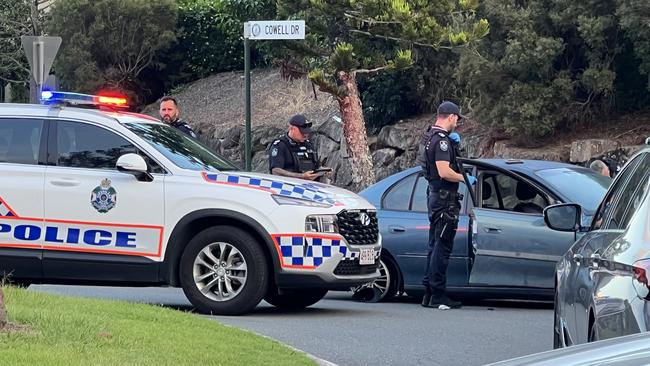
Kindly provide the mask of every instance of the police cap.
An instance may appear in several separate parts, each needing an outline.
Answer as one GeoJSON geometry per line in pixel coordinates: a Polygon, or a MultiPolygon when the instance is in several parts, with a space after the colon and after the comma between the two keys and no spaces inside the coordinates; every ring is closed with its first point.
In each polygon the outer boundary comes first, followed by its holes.
{"type": "Polygon", "coordinates": [[[461,114],[461,112],[459,106],[452,102],[446,101],[439,105],[437,112],[438,115],[449,115],[453,114],[457,115],[460,119],[465,119],[465,116],[461,114]]]}
{"type": "Polygon", "coordinates": [[[303,134],[311,134],[312,132],[312,123],[308,121],[306,117],[304,115],[298,114],[296,115],[295,115],[290,119],[289,124],[298,127],[303,134]]]}

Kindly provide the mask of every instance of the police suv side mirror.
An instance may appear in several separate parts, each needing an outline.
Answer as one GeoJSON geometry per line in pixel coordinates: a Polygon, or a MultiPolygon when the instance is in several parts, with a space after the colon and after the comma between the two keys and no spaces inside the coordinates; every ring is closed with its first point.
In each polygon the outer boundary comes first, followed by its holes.
{"type": "Polygon", "coordinates": [[[573,203],[566,204],[558,204],[549,206],[544,209],[544,220],[547,226],[552,229],[557,231],[576,232],[581,229],[581,221],[582,209],[580,205],[573,203]]]}
{"type": "Polygon", "coordinates": [[[117,169],[121,172],[131,174],[135,176],[137,180],[142,181],[146,181],[148,182],[153,181],[153,177],[147,170],[147,165],[143,157],[137,154],[132,153],[128,153],[123,155],[118,158],[116,165],[117,169]]]}

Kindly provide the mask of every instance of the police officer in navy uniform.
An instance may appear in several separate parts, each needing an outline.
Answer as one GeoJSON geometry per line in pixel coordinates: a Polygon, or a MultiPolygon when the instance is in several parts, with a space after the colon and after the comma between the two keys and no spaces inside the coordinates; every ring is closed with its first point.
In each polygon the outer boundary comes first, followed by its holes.
{"type": "MultiPolygon", "coordinates": [[[[429,184],[428,189],[428,211],[430,224],[427,263],[423,281],[425,288],[425,295],[422,302],[422,306],[442,309],[457,308],[461,306],[460,302],[450,299],[446,292],[446,274],[455,236],[462,197],[458,192],[459,183],[464,181],[454,144],[460,143],[460,136],[453,131],[463,117],[458,106],[451,102],[443,102],[438,108],[435,124],[429,128],[422,138],[418,153],[418,162],[423,168],[423,173],[429,184]]],[[[469,184],[475,184],[476,180],[474,176],[468,176],[469,184]]]]}
{"type": "Polygon", "coordinates": [[[196,138],[197,136],[191,127],[184,121],[180,120],[179,116],[180,112],[179,111],[177,102],[175,98],[168,96],[166,96],[161,99],[159,111],[160,116],[163,121],[168,124],[189,136],[196,138]]]}
{"type": "Polygon", "coordinates": [[[298,114],[292,117],[289,122],[289,129],[287,133],[274,141],[272,143],[269,149],[269,169],[272,174],[310,180],[318,180],[323,177],[329,168],[320,167],[317,153],[313,145],[309,140],[312,130],[312,123],[303,115],[298,114]]]}

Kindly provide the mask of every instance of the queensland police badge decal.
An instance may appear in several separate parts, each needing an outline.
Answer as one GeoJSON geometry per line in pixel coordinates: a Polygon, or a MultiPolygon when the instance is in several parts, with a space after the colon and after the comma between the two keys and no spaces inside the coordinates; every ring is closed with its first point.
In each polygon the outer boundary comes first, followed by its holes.
{"type": "Polygon", "coordinates": [[[106,213],[114,207],[115,207],[117,198],[116,191],[111,185],[111,181],[108,179],[104,179],[99,186],[94,189],[91,194],[91,204],[98,212],[102,213],[106,213]]]}

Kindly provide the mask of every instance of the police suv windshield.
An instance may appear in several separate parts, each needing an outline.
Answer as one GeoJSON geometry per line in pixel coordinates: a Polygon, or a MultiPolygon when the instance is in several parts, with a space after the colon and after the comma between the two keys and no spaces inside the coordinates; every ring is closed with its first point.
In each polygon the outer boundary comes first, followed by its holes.
{"type": "Polygon", "coordinates": [[[214,171],[237,170],[239,169],[225,158],[218,155],[200,143],[172,127],[161,124],[149,123],[126,123],[125,126],[133,132],[145,140],[158,151],[180,168],[198,171],[214,171]]]}
{"type": "Polygon", "coordinates": [[[580,204],[587,215],[593,215],[609,187],[612,181],[610,177],[604,176],[594,171],[583,169],[555,168],[536,171],[535,174],[541,177],[548,183],[567,196],[572,202],[580,204]]]}

